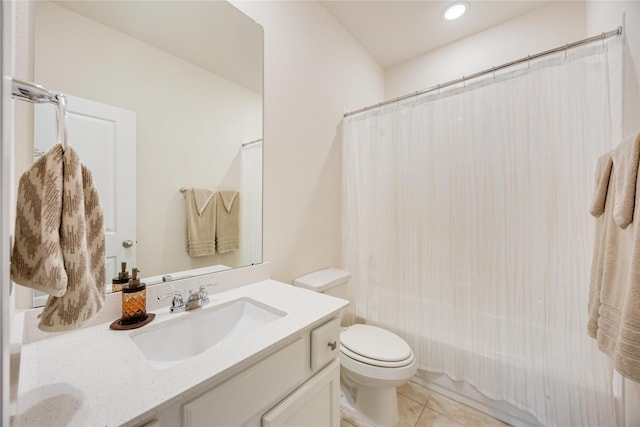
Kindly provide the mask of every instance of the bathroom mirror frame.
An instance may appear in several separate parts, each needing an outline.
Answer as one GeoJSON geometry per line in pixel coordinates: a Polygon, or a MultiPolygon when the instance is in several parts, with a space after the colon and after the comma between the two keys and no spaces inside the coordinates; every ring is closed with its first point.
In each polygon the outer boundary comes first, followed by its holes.
{"type": "MultiPolygon", "coordinates": [[[[160,283],[163,277],[178,279],[262,262],[262,167],[264,34],[261,26],[230,3],[217,1],[148,1],[113,0],[88,2],[66,1],[35,2],[35,81],[52,90],[120,107],[135,112],[137,121],[136,192],[137,229],[134,246],[138,252],[134,267],[139,267],[147,284],[160,283]],[[239,191],[240,209],[251,210],[253,249],[251,254],[230,253],[196,258],[190,257],[185,249],[186,218],[184,197],[180,189],[189,187],[239,191]],[[130,98],[118,100],[114,82],[109,88],[99,74],[87,72],[59,47],[77,51],[78,62],[90,63],[79,46],[105,54],[110,52],[122,57],[109,63],[135,62],[139,70],[126,71],[114,69],[109,72],[119,75],[122,90],[130,98]],[[167,150],[167,142],[160,141],[178,110],[199,96],[201,101],[194,109],[202,110],[204,103],[214,105],[213,99],[221,102],[203,117],[194,112],[184,113],[193,119],[178,126],[190,130],[202,125],[201,132],[193,137],[175,138],[172,143],[176,151],[167,150]],[[259,161],[253,160],[253,180],[259,179],[260,187],[249,206],[243,191],[243,150],[256,150],[259,145],[259,161]],[[95,25],[95,33],[114,33],[142,52],[156,51],[143,58],[111,40],[91,47],[92,37],[86,32],[75,39],[70,29],[74,26],[85,29],[95,25]],[[165,114],[151,119],[150,110],[135,109],[135,102],[150,92],[151,84],[157,85],[149,103],[155,103],[165,114]],[[191,170],[202,170],[203,159],[226,159],[227,163],[215,165],[206,177],[193,174],[191,170]],[[170,85],[162,85],[161,77],[170,73],[169,67],[189,69],[190,74],[178,75],[170,85]],[[152,73],[141,64],[155,54],[168,64],[152,73]],[[149,82],[135,82],[126,78],[146,73],[149,82]],[[148,131],[150,119],[160,129],[153,138],[148,131]],[[211,87],[200,84],[205,74],[211,74],[211,87]],[[52,32],[56,30],[70,39],[52,39],[52,32]],[[145,251],[154,251],[155,260],[145,256],[145,251]],[[160,224],[154,229],[145,226],[154,221],[160,224]],[[184,153],[191,151],[193,156],[187,159],[184,153]],[[48,65],[58,61],[57,69],[48,65]],[[190,139],[194,145],[185,148],[190,139]],[[106,87],[97,88],[98,81],[106,87]],[[179,86],[193,82],[192,86],[179,86]]],[[[114,273],[112,269],[107,272],[108,290],[114,273]]],[[[115,261],[116,271],[120,270],[120,261],[115,261]]]]}

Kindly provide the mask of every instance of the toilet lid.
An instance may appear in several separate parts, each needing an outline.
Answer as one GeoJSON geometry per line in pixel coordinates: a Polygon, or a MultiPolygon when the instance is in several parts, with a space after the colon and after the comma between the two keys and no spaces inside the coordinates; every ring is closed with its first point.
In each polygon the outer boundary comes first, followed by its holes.
{"type": "Polygon", "coordinates": [[[340,336],[341,344],[352,352],[371,360],[387,362],[397,362],[404,361],[410,358],[412,354],[411,348],[403,339],[391,332],[381,328],[369,325],[357,324],[343,330],[340,336]]]}

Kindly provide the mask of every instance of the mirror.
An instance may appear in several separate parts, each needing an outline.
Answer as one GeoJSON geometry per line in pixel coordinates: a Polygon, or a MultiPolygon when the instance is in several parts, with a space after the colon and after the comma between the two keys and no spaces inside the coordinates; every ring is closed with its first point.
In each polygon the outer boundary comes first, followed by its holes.
{"type": "MultiPolygon", "coordinates": [[[[104,210],[108,246],[115,246],[116,256],[107,255],[107,288],[125,260],[129,269],[139,267],[145,282],[151,284],[164,277],[178,278],[262,262],[262,108],[263,28],[226,1],[106,1],[36,1],[34,55],[35,81],[49,89],[69,95],[69,106],[78,99],[131,114],[133,118],[133,142],[126,144],[130,154],[120,158],[116,154],[118,145],[88,149],[76,148],[81,159],[92,170],[104,210]],[[237,192],[238,214],[237,249],[224,253],[193,257],[186,251],[187,207],[181,187],[237,192]],[[113,239],[110,234],[123,228],[122,211],[132,217],[134,232],[113,239]],[[133,193],[131,204],[123,202],[126,193],[133,193]]],[[[69,111],[69,141],[78,148],[73,138],[100,141],[91,131],[79,131],[73,121],[78,114],[69,111]]],[[[105,118],[105,123],[116,123],[104,138],[107,145],[124,126],[105,118]]],[[[34,150],[38,150],[39,126],[55,130],[55,125],[40,124],[36,109],[34,150]]],[[[93,113],[85,113],[85,124],[95,119],[93,113]]]]}

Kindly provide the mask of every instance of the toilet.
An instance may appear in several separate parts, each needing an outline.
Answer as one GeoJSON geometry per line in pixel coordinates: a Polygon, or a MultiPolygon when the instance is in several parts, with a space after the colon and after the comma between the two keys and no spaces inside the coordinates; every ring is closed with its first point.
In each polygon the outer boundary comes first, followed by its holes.
{"type": "MultiPolygon", "coordinates": [[[[350,412],[355,411],[355,416],[376,427],[387,427],[396,426],[399,420],[396,393],[396,387],[405,383],[417,372],[417,364],[410,346],[400,337],[389,331],[375,326],[363,324],[355,324],[341,329],[340,341],[341,387],[343,395],[340,405],[347,406],[350,412]],[[354,408],[349,407],[354,402],[354,408]]],[[[341,298],[347,300],[347,286],[351,273],[335,268],[328,268],[305,275],[294,280],[294,285],[303,288],[341,298]]]]}

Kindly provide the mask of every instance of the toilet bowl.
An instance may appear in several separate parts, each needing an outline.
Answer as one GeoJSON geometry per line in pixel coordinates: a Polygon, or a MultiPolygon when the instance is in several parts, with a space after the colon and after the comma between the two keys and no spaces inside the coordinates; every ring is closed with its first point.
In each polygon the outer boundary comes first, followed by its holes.
{"type": "MultiPolygon", "coordinates": [[[[400,337],[389,331],[376,326],[365,324],[356,324],[343,328],[340,337],[340,350],[341,380],[347,387],[343,387],[343,393],[349,393],[347,401],[355,403],[354,408],[348,408],[357,413],[351,414],[376,427],[389,427],[397,425],[399,420],[396,393],[396,387],[405,383],[417,372],[417,364],[410,346],[400,337]]],[[[347,295],[347,284],[350,277],[350,273],[334,268],[330,268],[312,273],[294,280],[294,285],[346,299],[347,295]]]]}

